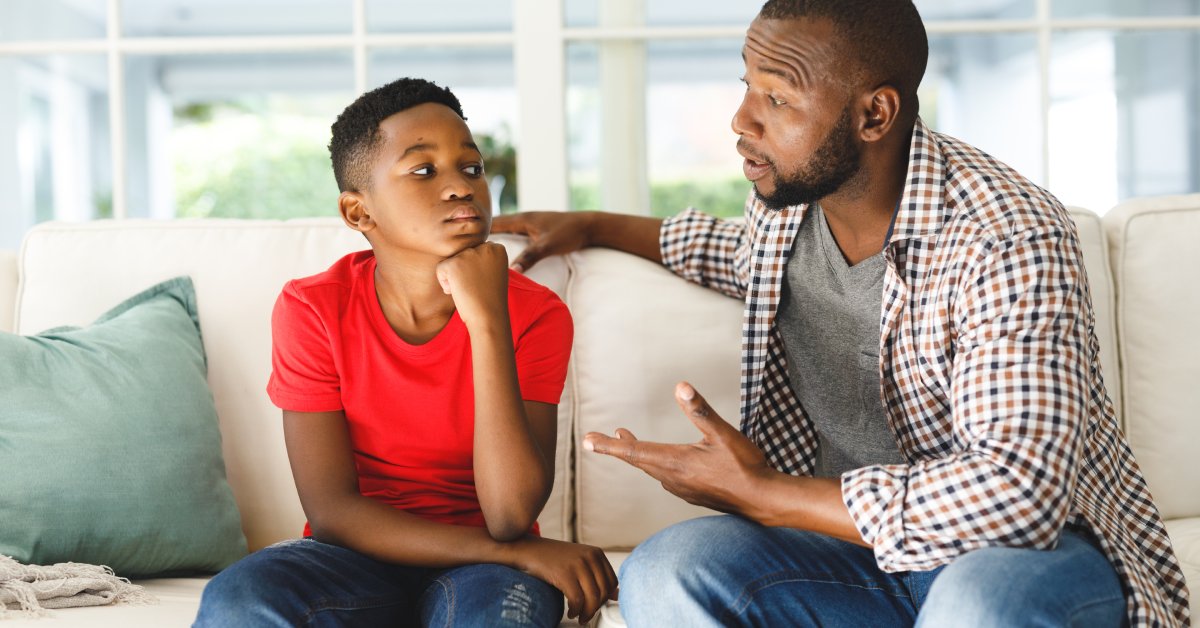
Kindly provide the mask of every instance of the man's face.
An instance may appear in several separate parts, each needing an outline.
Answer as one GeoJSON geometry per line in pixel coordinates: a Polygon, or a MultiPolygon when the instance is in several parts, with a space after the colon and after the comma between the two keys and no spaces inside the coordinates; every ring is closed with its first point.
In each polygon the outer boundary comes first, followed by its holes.
{"type": "Polygon", "coordinates": [[[857,126],[851,105],[850,77],[837,75],[844,64],[838,63],[833,26],[826,20],[766,20],[758,18],[749,27],[744,48],[746,94],[731,124],[738,136],[738,151],[744,158],[744,174],[754,183],[755,193],[769,208],[776,209],[817,201],[842,188],[859,170],[861,149],[856,139],[857,126]]]}
{"type": "Polygon", "coordinates": [[[370,188],[362,195],[374,224],[370,231],[372,245],[446,258],[485,241],[490,230],[491,200],[484,174],[482,157],[465,122],[449,108],[440,104],[425,103],[392,115],[380,123],[381,144],[374,153],[370,188]]]}

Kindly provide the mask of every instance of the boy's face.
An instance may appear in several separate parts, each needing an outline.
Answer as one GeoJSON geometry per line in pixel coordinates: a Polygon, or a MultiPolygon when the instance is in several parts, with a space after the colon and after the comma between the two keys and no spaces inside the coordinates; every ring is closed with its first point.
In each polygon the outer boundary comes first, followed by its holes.
{"type": "Polygon", "coordinates": [[[363,231],[369,233],[373,248],[386,247],[447,258],[485,241],[489,234],[491,217],[490,192],[484,176],[482,157],[465,122],[449,108],[441,104],[425,103],[392,115],[379,124],[383,140],[374,157],[371,187],[361,195],[371,225],[363,231]]]}

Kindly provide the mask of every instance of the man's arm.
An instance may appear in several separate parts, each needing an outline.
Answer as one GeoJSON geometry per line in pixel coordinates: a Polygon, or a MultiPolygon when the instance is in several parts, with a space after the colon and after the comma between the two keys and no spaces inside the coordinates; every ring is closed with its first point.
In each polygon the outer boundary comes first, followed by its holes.
{"type": "Polygon", "coordinates": [[[665,489],[690,503],[745,517],[764,525],[805,529],[866,546],[841,498],[840,483],[835,479],[790,476],[770,467],[761,451],[739,431],[720,417],[690,384],[680,382],[675,390],[677,403],[702,434],[700,442],[684,445],[655,443],[639,440],[627,430],[618,430],[616,438],[594,433],[588,434],[583,442],[586,449],[620,458],[659,480],[665,489]]]}
{"type": "Polygon", "coordinates": [[[492,233],[512,233],[526,235],[530,240],[529,244],[513,262],[513,268],[523,272],[547,256],[565,254],[592,246],[610,248],[633,254],[657,263],[663,262],[659,245],[659,233],[662,223],[662,219],[602,212],[522,212],[495,217],[492,226],[492,233]]]}

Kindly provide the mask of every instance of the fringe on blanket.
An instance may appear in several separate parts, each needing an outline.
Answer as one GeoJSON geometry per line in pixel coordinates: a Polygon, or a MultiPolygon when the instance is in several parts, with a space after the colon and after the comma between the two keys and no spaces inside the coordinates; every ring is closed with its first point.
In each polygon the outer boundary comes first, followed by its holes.
{"type": "Polygon", "coordinates": [[[0,620],[14,611],[27,615],[40,616],[46,614],[46,609],[66,608],[121,603],[140,605],[154,603],[158,601],[140,586],[132,584],[128,579],[117,576],[109,567],[70,562],[46,566],[21,564],[9,556],[0,555],[0,620]]]}

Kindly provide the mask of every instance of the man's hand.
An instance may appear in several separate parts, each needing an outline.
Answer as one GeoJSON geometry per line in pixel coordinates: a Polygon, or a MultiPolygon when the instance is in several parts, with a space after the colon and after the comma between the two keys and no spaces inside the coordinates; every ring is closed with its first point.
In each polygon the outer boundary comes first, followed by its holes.
{"type": "Polygon", "coordinates": [[[586,434],[583,444],[585,449],[620,458],[642,470],[660,482],[665,489],[690,503],[755,519],[752,499],[762,481],[778,473],[768,465],[762,452],[747,438],[718,415],[690,384],[684,382],[677,385],[675,392],[677,403],[703,435],[697,443],[678,445],[641,441],[625,428],[617,429],[617,439],[596,433],[586,434]]]}
{"type": "Polygon", "coordinates": [[[507,303],[507,253],[503,245],[491,242],[485,242],[441,261],[436,268],[436,276],[444,292],[452,296],[460,317],[469,329],[493,321],[507,321],[508,312],[507,303]]]}
{"type": "Polygon", "coordinates": [[[592,617],[607,600],[617,600],[618,582],[616,574],[603,551],[596,547],[530,536],[509,545],[516,554],[514,566],[548,583],[563,592],[567,600],[567,617],[577,617],[581,625],[589,621],[592,617]]]}
{"type": "Polygon", "coordinates": [[[585,248],[591,244],[590,229],[595,212],[540,212],[530,211],[498,216],[493,219],[491,233],[510,233],[526,235],[529,239],[529,244],[513,262],[512,267],[519,272],[526,271],[543,258],[553,255],[562,255],[585,248]]]}

